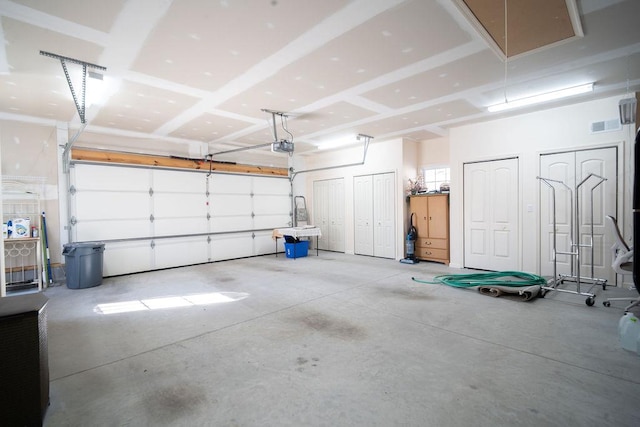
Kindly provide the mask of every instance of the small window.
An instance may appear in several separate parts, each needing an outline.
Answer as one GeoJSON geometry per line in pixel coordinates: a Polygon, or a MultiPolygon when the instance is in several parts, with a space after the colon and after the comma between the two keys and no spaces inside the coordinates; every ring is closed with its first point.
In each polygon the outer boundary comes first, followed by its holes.
{"type": "Polygon", "coordinates": [[[436,168],[424,168],[422,172],[424,183],[423,191],[431,192],[440,191],[441,187],[444,191],[448,186],[450,182],[450,167],[438,167],[436,168]],[[448,184],[443,188],[442,184],[448,184]]]}

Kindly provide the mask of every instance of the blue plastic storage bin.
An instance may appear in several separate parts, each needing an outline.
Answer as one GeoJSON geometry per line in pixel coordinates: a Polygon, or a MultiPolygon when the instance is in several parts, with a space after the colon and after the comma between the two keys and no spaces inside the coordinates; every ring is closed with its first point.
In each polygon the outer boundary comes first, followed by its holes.
{"type": "Polygon", "coordinates": [[[306,257],[308,254],[309,241],[301,241],[297,243],[284,243],[286,256],[288,258],[293,258],[306,257]]]}

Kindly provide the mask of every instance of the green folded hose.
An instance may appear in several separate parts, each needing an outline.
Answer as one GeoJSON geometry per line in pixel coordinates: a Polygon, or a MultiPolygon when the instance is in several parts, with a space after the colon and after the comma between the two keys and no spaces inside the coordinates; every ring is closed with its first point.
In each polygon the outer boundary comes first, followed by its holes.
{"type": "Polygon", "coordinates": [[[533,274],[515,271],[503,271],[501,272],[443,275],[436,276],[430,281],[417,279],[412,276],[412,280],[420,283],[431,284],[442,284],[454,287],[465,288],[480,286],[496,285],[514,287],[522,287],[536,285],[547,285],[547,280],[543,277],[533,274]]]}

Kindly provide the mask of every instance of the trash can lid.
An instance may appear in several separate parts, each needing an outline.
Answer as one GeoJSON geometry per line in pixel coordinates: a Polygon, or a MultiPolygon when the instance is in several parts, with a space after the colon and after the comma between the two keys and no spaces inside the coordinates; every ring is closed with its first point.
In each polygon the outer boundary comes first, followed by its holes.
{"type": "Polygon", "coordinates": [[[62,245],[65,247],[79,248],[80,247],[88,247],[103,246],[106,244],[103,242],[96,241],[92,242],[73,242],[62,245]]]}

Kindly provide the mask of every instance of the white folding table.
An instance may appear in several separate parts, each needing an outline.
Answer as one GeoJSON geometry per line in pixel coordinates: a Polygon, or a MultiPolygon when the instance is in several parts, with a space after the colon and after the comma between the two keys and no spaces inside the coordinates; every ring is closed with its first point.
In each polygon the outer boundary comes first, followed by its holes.
{"type": "Polygon", "coordinates": [[[290,236],[295,238],[304,237],[316,237],[316,245],[317,255],[319,255],[318,242],[319,237],[322,235],[320,227],[310,226],[305,226],[303,227],[294,227],[274,229],[272,235],[272,236],[276,243],[276,258],[278,253],[277,248],[277,242],[278,238],[285,236],[290,236]]]}

